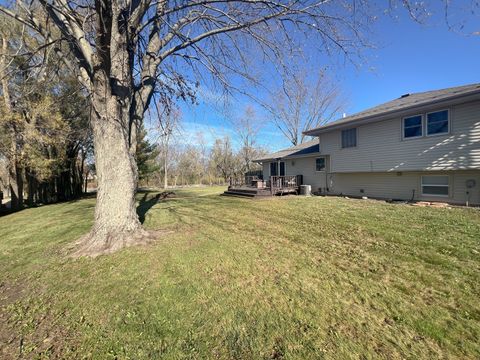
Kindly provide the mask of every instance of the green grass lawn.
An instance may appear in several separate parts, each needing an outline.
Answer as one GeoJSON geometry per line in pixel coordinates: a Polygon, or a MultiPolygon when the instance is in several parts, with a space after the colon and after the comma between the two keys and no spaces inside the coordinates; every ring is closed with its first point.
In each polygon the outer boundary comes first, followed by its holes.
{"type": "Polygon", "coordinates": [[[292,197],[258,200],[221,197],[222,188],[177,190],[176,197],[157,203],[149,200],[153,193],[142,199],[141,212],[146,228],[170,230],[151,246],[130,248],[112,255],[91,259],[69,259],[64,250],[92,226],[94,199],[29,209],[0,218],[0,358],[185,359],[224,359],[463,358],[480,358],[480,211],[472,209],[437,209],[388,204],[374,201],[316,197],[292,197]]]}

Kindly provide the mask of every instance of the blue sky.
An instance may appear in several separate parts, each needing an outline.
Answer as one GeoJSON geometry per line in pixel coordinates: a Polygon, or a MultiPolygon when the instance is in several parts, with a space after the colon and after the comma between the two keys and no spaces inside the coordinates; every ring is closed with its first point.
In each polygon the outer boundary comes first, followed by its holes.
{"type": "MultiPolygon", "coordinates": [[[[372,39],[377,49],[369,49],[365,54],[367,61],[360,68],[349,63],[332,65],[326,58],[318,61],[318,67],[329,67],[348,101],[346,113],[351,114],[398,97],[403,94],[437,89],[480,82],[480,35],[469,36],[448,30],[440,8],[424,25],[413,22],[405,12],[397,12],[398,18],[387,16],[381,18],[372,28],[372,39]]],[[[197,131],[204,132],[207,142],[211,142],[217,136],[230,135],[233,139],[235,135],[230,124],[225,118],[218,106],[213,105],[212,98],[216,94],[208,89],[201,89],[198,106],[182,106],[185,135],[184,139],[189,142],[197,131]]],[[[289,146],[288,142],[271,124],[265,124],[259,135],[259,142],[268,149],[275,150],[289,146]]],[[[232,100],[233,112],[240,113],[250,101],[242,96],[232,100]]],[[[464,31],[480,31],[480,22],[476,22],[478,29],[469,29],[464,31]]],[[[259,109],[259,116],[264,116],[259,109]]]]}

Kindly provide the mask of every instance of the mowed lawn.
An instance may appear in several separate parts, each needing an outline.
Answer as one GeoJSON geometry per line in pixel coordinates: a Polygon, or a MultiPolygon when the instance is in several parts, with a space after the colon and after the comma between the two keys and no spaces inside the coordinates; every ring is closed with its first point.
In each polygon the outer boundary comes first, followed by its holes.
{"type": "Polygon", "coordinates": [[[388,204],[376,201],[315,197],[289,197],[261,200],[220,197],[223,188],[177,190],[176,197],[156,203],[152,198],[155,193],[139,194],[141,217],[148,228],[165,230],[165,234],[150,246],[131,248],[112,255],[91,259],[69,259],[64,250],[90,228],[93,218],[94,199],[35,208],[0,218],[0,358],[134,359],[257,359],[480,358],[480,211],[473,209],[437,209],[388,204]]]}

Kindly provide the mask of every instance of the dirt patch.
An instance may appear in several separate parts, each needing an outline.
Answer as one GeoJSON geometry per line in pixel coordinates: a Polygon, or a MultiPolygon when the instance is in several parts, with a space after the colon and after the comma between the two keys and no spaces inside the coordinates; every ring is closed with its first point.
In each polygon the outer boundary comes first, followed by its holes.
{"type": "Polygon", "coordinates": [[[0,287],[0,356],[1,360],[18,359],[36,359],[40,358],[59,359],[69,358],[68,354],[72,354],[76,347],[76,336],[59,323],[59,319],[63,318],[66,314],[56,314],[52,311],[49,301],[42,299],[40,295],[33,295],[24,284],[1,282],[0,287]]]}
{"type": "Polygon", "coordinates": [[[156,195],[157,200],[162,200],[170,198],[175,198],[176,196],[175,192],[171,191],[166,191],[156,195]]]}

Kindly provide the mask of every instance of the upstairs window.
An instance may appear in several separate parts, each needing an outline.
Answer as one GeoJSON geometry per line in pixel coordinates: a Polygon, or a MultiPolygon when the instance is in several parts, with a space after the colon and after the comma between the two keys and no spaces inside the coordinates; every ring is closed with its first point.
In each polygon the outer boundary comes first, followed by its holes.
{"type": "Polygon", "coordinates": [[[441,175],[429,175],[427,176],[422,176],[421,179],[422,191],[422,195],[437,196],[449,196],[449,177],[441,175]]]}
{"type": "Polygon", "coordinates": [[[404,118],[403,123],[403,137],[406,138],[410,138],[419,137],[423,136],[422,115],[417,115],[410,117],[404,118]]]}
{"type": "Polygon", "coordinates": [[[342,140],[342,148],[346,148],[355,147],[357,146],[357,129],[355,128],[354,128],[346,130],[342,130],[341,134],[342,140]]]}
{"type": "Polygon", "coordinates": [[[449,114],[447,109],[442,111],[433,112],[427,114],[427,122],[426,127],[427,131],[427,135],[445,134],[449,132],[449,114]]]}
{"type": "Polygon", "coordinates": [[[316,158],[316,171],[324,171],[325,169],[325,158],[321,157],[323,158],[316,158]]]}

